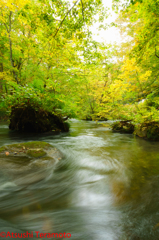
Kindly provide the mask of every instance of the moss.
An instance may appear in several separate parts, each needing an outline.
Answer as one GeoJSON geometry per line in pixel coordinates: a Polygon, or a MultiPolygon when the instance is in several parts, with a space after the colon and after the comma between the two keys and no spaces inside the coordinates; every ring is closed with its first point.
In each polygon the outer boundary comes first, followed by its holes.
{"type": "Polygon", "coordinates": [[[45,156],[41,158],[44,160],[52,160],[55,159],[49,156],[45,156]]]}
{"type": "Polygon", "coordinates": [[[1,148],[0,146],[0,153],[8,149],[7,148],[6,146],[2,146],[1,148]]]}
{"type": "Polygon", "coordinates": [[[32,159],[28,157],[30,156],[23,156],[15,155],[11,155],[7,156],[5,155],[4,154],[3,159],[5,159],[9,162],[13,162],[17,164],[20,164],[24,166],[24,165],[28,165],[28,164],[31,160],[32,159]]]}
{"type": "Polygon", "coordinates": [[[112,129],[114,132],[127,133],[133,133],[134,131],[134,125],[129,121],[118,121],[120,122],[116,122],[112,124],[112,129]]]}
{"type": "Polygon", "coordinates": [[[151,122],[145,122],[141,124],[136,126],[135,133],[137,136],[150,140],[159,140],[159,123],[157,122],[153,122],[153,121],[151,122]]]}
{"type": "Polygon", "coordinates": [[[25,147],[26,148],[42,148],[46,149],[50,147],[51,147],[53,146],[48,143],[39,141],[34,141],[32,142],[28,142],[24,143],[12,144],[8,146],[11,148],[21,148],[25,147]]]}
{"type": "Polygon", "coordinates": [[[13,157],[15,159],[17,157],[26,157],[30,159],[30,157],[35,158],[41,158],[44,160],[52,160],[61,158],[61,154],[57,151],[57,149],[48,143],[44,142],[37,141],[33,142],[30,142],[13,144],[4,146],[3,145],[0,149],[0,157],[5,157],[9,159],[11,157],[13,157]],[[6,157],[5,151],[9,152],[9,155],[8,153],[6,157]]]}
{"type": "Polygon", "coordinates": [[[32,150],[28,150],[27,152],[27,156],[28,155],[31,157],[38,158],[42,157],[46,155],[46,152],[44,150],[40,149],[36,150],[37,149],[34,150],[33,148],[32,150]]]}
{"type": "Polygon", "coordinates": [[[53,146],[48,143],[39,141],[35,141],[33,142],[26,142],[23,146],[30,148],[48,148],[53,146]]]}

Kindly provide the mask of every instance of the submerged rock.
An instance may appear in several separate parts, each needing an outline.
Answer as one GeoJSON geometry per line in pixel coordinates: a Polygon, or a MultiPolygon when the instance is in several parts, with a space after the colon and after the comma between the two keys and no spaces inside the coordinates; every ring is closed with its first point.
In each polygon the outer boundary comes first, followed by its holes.
{"type": "Polygon", "coordinates": [[[45,151],[42,149],[32,149],[27,151],[27,155],[29,155],[31,157],[38,158],[42,157],[46,155],[46,151],[45,151]]]}
{"type": "Polygon", "coordinates": [[[51,146],[49,143],[37,141],[32,142],[20,143],[15,144],[7,145],[0,147],[0,157],[5,156],[24,156],[30,156],[32,157],[34,156],[32,156],[33,152],[37,152],[42,153],[42,155],[38,154],[35,156],[34,157],[38,157],[36,158],[43,156],[45,154],[46,156],[46,152],[45,153],[44,148],[46,150],[50,148],[52,148],[52,144],[51,146]]]}
{"type": "Polygon", "coordinates": [[[24,157],[29,160],[31,159],[29,158],[35,158],[40,159],[38,158],[48,159],[52,159],[57,160],[61,154],[57,149],[50,144],[45,142],[38,141],[34,141],[32,142],[19,143],[15,144],[7,145],[0,147],[0,159],[3,158],[13,157],[13,159],[16,157],[24,157]]]}
{"type": "Polygon", "coordinates": [[[59,150],[58,150],[50,144],[45,142],[35,141],[34,142],[30,142],[20,143],[2,146],[0,149],[0,160],[1,170],[7,175],[9,180],[15,182],[13,183],[19,186],[31,184],[42,180],[47,177],[48,177],[50,171],[52,171],[55,167],[58,162],[62,157],[62,155],[59,150]],[[5,153],[7,152],[8,154],[5,153]]]}

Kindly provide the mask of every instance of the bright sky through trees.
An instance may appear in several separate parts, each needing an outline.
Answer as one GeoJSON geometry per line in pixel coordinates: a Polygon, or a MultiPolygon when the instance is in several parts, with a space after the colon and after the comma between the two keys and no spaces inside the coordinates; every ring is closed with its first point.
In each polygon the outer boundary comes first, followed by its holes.
{"type": "MultiPolygon", "coordinates": [[[[90,31],[91,30],[93,34],[93,38],[95,41],[108,43],[113,44],[115,43],[120,44],[122,40],[122,37],[118,28],[114,26],[110,27],[108,27],[109,24],[113,23],[116,19],[117,18],[117,14],[112,10],[112,0],[102,0],[103,4],[104,7],[108,9],[107,14],[108,15],[107,19],[105,19],[104,23],[106,26],[107,24],[107,29],[99,29],[100,24],[101,24],[100,22],[94,23],[92,27],[90,27],[90,31]]],[[[72,5],[73,5],[73,0],[68,0],[72,5]]],[[[99,16],[97,14],[96,18],[97,20],[99,16]]]]}
{"type": "MultiPolygon", "coordinates": [[[[106,29],[107,30],[103,29],[99,30],[99,27],[100,23],[96,23],[92,28],[91,26],[91,31],[93,32],[93,36],[94,40],[99,41],[97,42],[102,42],[114,44],[115,43],[119,44],[122,40],[120,32],[118,28],[114,26],[111,27],[106,29]]],[[[103,22],[109,25],[110,24],[116,20],[117,16],[117,14],[116,13],[112,11],[112,0],[103,0],[103,4],[105,8],[108,8],[108,18],[103,22]]]]}

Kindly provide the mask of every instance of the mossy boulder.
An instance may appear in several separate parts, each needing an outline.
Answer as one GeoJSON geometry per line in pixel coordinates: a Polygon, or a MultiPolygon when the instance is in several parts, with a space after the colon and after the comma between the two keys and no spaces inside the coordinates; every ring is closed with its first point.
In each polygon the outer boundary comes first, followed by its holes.
{"type": "Polygon", "coordinates": [[[133,133],[134,131],[134,124],[131,123],[131,121],[120,121],[113,123],[111,127],[113,128],[111,129],[115,132],[126,133],[133,133]]]}
{"type": "Polygon", "coordinates": [[[29,142],[13,144],[0,147],[0,158],[3,157],[10,157],[14,156],[19,157],[38,158],[42,158],[45,159],[45,158],[49,159],[53,159],[58,152],[58,150],[48,143],[39,141],[35,141],[33,142],[29,142]],[[50,155],[53,153],[54,153],[52,156],[50,155]]]}
{"type": "Polygon", "coordinates": [[[53,146],[48,143],[41,141],[30,141],[32,142],[19,143],[3,146],[1,147],[5,149],[8,148],[22,148],[26,149],[24,148],[28,149],[26,148],[30,149],[35,148],[40,148],[47,149],[53,146]]]}
{"type": "Polygon", "coordinates": [[[42,149],[32,149],[34,150],[29,150],[27,151],[27,155],[29,155],[31,157],[37,158],[44,157],[46,155],[46,151],[45,151],[42,149]]]}
{"type": "Polygon", "coordinates": [[[136,125],[134,134],[135,134],[140,137],[145,139],[152,140],[159,140],[159,122],[155,122],[151,121],[153,122],[147,122],[140,124],[136,125]]]}
{"type": "Polygon", "coordinates": [[[0,167],[1,165],[0,171],[5,172],[8,180],[12,182],[17,186],[22,186],[35,183],[40,181],[49,176],[49,172],[53,170],[58,162],[62,157],[61,152],[50,144],[45,142],[36,141],[34,142],[30,142],[20,143],[2,146],[0,149],[0,167]]]}
{"type": "Polygon", "coordinates": [[[27,103],[28,104],[20,105],[16,105],[12,107],[10,116],[10,120],[9,129],[14,130],[16,130],[20,132],[33,132],[37,133],[50,132],[58,132],[62,131],[63,132],[67,132],[69,131],[69,127],[68,123],[66,123],[61,115],[55,114],[54,114],[43,109],[39,106],[34,106],[34,108],[31,104],[27,103]]]}
{"type": "Polygon", "coordinates": [[[5,151],[6,149],[7,151],[7,147],[3,146],[1,147],[0,148],[0,153],[5,151]]]}

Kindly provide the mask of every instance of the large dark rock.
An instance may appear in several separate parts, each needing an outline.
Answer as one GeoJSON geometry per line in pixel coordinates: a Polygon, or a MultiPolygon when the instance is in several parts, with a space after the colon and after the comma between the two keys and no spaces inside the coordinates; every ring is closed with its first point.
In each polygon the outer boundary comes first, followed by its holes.
{"type": "Polygon", "coordinates": [[[49,112],[48,112],[43,109],[39,107],[34,107],[28,104],[26,105],[28,106],[21,106],[15,105],[17,106],[12,107],[10,118],[10,120],[9,129],[14,130],[16,130],[22,132],[34,132],[38,133],[47,132],[51,131],[56,132],[62,131],[65,132],[69,131],[69,127],[68,123],[65,123],[62,117],[63,116],[53,114],[49,112]]]}

